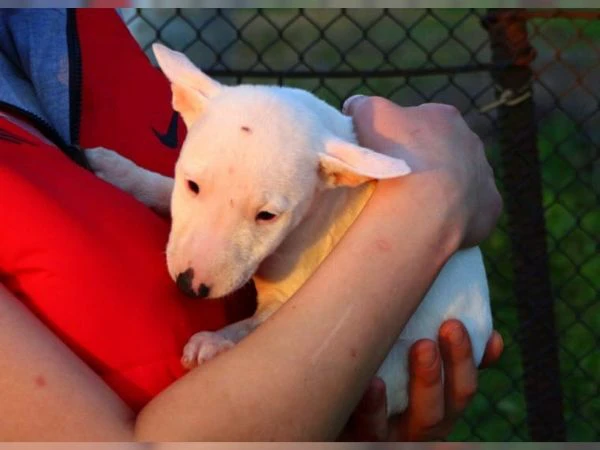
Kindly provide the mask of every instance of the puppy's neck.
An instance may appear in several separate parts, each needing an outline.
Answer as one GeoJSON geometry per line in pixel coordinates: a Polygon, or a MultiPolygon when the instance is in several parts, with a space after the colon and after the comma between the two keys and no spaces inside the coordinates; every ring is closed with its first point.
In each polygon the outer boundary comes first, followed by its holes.
{"type": "Polygon", "coordinates": [[[277,249],[273,254],[263,261],[254,277],[254,281],[258,292],[258,299],[259,303],[275,301],[283,302],[292,296],[312,274],[326,257],[333,249],[359,214],[372,193],[375,183],[368,183],[360,187],[351,189],[345,188],[326,190],[318,194],[310,210],[306,216],[277,249]]]}

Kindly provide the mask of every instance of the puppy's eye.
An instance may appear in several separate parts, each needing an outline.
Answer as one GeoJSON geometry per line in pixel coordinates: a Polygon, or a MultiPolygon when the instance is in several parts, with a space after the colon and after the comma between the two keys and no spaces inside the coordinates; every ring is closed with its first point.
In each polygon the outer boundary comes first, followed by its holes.
{"type": "Polygon", "coordinates": [[[274,220],[277,216],[276,214],[266,211],[261,211],[256,215],[255,220],[258,222],[269,222],[274,220]]]}
{"type": "Polygon", "coordinates": [[[200,189],[199,185],[193,181],[189,180],[187,182],[187,186],[190,191],[194,194],[198,194],[200,189]]]}

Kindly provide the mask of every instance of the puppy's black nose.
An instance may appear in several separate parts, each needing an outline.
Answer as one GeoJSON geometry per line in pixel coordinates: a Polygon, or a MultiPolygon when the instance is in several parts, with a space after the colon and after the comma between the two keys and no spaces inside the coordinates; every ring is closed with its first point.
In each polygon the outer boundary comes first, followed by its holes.
{"type": "Polygon", "coordinates": [[[185,272],[180,273],[177,277],[176,282],[177,287],[183,292],[187,295],[191,297],[197,297],[192,287],[192,283],[194,272],[192,268],[188,268],[185,272]]]}
{"type": "Polygon", "coordinates": [[[203,283],[202,283],[199,288],[198,296],[202,298],[208,297],[208,296],[210,292],[210,287],[209,287],[203,283]]]}
{"type": "Polygon", "coordinates": [[[203,298],[208,297],[210,291],[210,287],[201,282],[199,287],[198,292],[194,292],[193,286],[194,269],[190,268],[185,271],[179,274],[176,279],[176,284],[179,289],[187,295],[191,297],[198,298],[203,298]]]}

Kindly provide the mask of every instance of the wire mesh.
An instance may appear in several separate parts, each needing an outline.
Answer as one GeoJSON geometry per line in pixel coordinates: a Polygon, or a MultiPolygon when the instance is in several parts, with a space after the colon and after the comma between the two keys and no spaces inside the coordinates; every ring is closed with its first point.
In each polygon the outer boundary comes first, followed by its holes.
{"type": "MultiPolygon", "coordinates": [[[[432,101],[452,104],[458,107],[473,130],[483,139],[502,191],[506,177],[502,168],[497,108],[481,113],[480,108],[496,100],[496,87],[490,71],[503,69],[502,64],[492,63],[488,31],[481,25],[487,10],[360,9],[122,9],[124,20],[151,60],[150,45],[157,40],[184,53],[209,74],[226,83],[276,83],[308,89],[335,106],[352,94],[380,95],[406,106],[432,101]]],[[[594,441],[600,437],[600,400],[598,396],[600,357],[597,351],[600,337],[600,254],[599,250],[600,222],[600,164],[597,151],[600,140],[600,116],[597,104],[600,98],[600,13],[566,15],[546,11],[542,17],[528,17],[529,42],[538,52],[532,63],[537,148],[541,164],[542,192],[548,254],[532,255],[549,265],[560,365],[560,383],[567,440],[594,441]]],[[[454,429],[450,440],[514,441],[531,439],[527,420],[522,353],[518,343],[519,317],[514,290],[515,270],[511,248],[511,230],[505,213],[493,235],[482,246],[489,278],[495,325],[504,337],[506,348],[500,363],[481,373],[479,392],[454,429]]]]}

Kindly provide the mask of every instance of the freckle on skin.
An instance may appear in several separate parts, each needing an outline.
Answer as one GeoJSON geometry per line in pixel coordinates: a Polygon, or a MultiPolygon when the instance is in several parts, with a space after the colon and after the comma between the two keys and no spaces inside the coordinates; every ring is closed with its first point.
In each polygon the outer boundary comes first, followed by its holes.
{"type": "Polygon", "coordinates": [[[242,126],[241,129],[243,131],[250,134],[252,133],[252,130],[247,126],[242,126]]]}
{"type": "Polygon", "coordinates": [[[43,387],[47,385],[45,378],[42,376],[40,375],[35,378],[35,384],[40,387],[43,387]]]}
{"type": "Polygon", "coordinates": [[[234,204],[234,200],[232,199],[230,199],[229,203],[231,208],[233,208],[234,204]]]}
{"type": "Polygon", "coordinates": [[[350,353],[352,358],[356,358],[357,354],[357,350],[353,348],[352,348],[350,353]]]}
{"type": "Polygon", "coordinates": [[[391,249],[391,245],[389,242],[384,239],[377,239],[376,241],[376,245],[378,249],[384,252],[386,252],[390,250],[391,249]]]}

